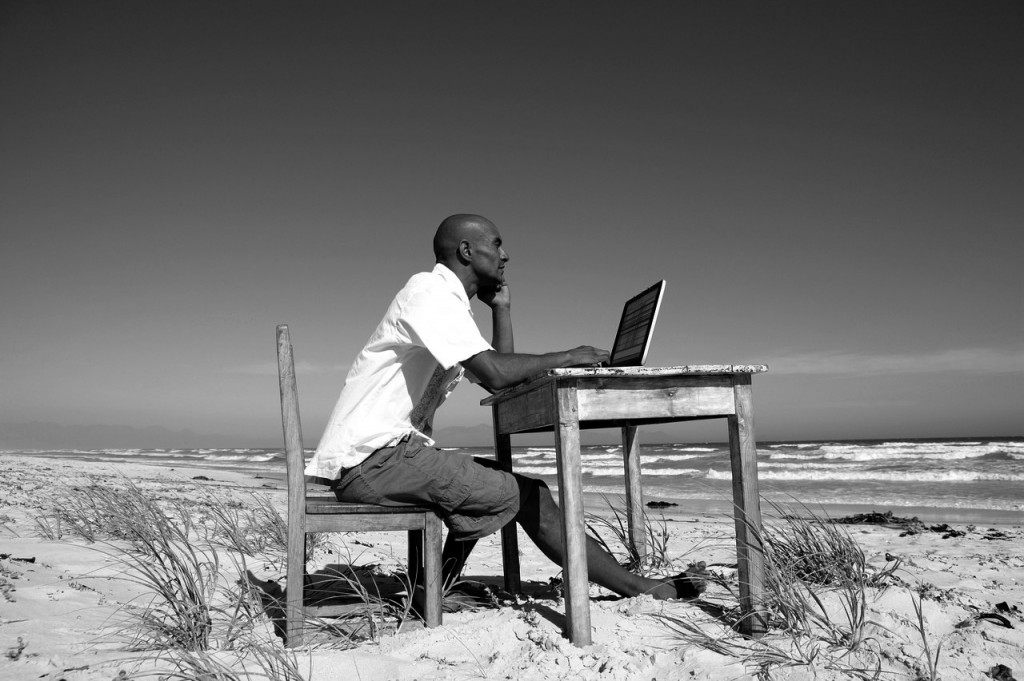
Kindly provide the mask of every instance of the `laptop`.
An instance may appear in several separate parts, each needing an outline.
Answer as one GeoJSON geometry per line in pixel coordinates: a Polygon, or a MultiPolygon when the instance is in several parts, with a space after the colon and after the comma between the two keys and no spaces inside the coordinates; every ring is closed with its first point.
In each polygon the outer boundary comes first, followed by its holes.
{"type": "Polygon", "coordinates": [[[665,281],[661,280],[628,300],[624,305],[608,363],[601,366],[618,367],[643,366],[646,360],[665,287],[665,281]]]}

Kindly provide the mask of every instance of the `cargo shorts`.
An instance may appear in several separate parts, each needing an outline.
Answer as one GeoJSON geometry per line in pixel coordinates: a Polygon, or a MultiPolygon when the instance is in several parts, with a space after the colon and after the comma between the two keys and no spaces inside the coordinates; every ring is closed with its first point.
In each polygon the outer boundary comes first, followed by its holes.
{"type": "Polygon", "coordinates": [[[448,451],[411,442],[406,439],[394,446],[378,449],[361,463],[345,471],[334,485],[335,496],[341,501],[392,506],[407,504],[429,505],[436,508],[455,539],[463,540],[477,539],[496,532],[513,519],[519,511],[522,496],[544,482],[502,470],[495,460],[471,457],[455,451],[448,451]]]}

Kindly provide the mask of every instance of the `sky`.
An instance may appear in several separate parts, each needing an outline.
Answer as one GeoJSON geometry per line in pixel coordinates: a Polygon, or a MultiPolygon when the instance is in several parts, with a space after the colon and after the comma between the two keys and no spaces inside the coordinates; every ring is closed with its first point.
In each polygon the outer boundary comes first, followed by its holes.
{"type": "MultiPolygon", "coordinates": [[[[315,446],[352,360],[407,277],[432,267],[432,231],[448,214],[473,211],[494,220],[505,240],[517,351],[538,352],[611,343],[622,301],[660,278],[668,285],[648,365],[766,363],[771,371],[754,378],[755,427],[759,440],[1000,436],[1024,434],[1024,86],[1024,6],[1016,2],[337,3],[333,2],[5,2],[0,18],[0,424],[155,426],[235,437],[240,444],[280,444],[274,332],[277,323],[292,329],[306,446],[315,446]]],[[[437,414],[437,428],[490,423],[481,388],[465,384],[437,414]]],[[[725,440],[724,421],[677,426],[680,441],[725,440]]],[[[489,310],[474,301],[476,320],[489,338],[489,310]]]]}

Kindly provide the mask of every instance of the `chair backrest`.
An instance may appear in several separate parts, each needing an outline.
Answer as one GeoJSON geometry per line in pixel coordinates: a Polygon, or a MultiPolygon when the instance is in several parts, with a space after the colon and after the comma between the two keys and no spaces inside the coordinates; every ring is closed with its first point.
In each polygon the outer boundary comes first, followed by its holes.
{"type": "Polygon", "coordinates": [[[277,330],[277,346],[282,422],[285,449],[288,496],[288,525],[305,528],[305,480],[304,471],[305,465],[294,362],[288,325],[278,325],[277,330]]]}

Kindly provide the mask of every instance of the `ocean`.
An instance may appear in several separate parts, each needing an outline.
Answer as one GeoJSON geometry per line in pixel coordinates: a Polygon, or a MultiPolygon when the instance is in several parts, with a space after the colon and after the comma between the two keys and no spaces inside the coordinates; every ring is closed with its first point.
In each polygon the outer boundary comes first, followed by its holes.
{"type": "MultiPolygon", "coordinates": [[[[893,441],[868,440],[758,443],[758,471],[762,498],[798,511],[802,505],[814,512],[835,517],[857,513],[892,511],[897,516],[918,516],[922,521],[976,523],[1024,523],[1024,438],[975,438],[971,439],[917,439],[893,441]]],[[[653,513],[672,518],[703,512],[729,514],[731,509],[731,480],[728,445],[721,443],[641,444],[645,500],[676,504],[653,513]]],[[[32,450],[18,453],[112,463],[130,460],[169,467],[182,466],[240,471],[279,479],[283,477],[283,455],[280,449],[86,449],[78,450],[32,450]]],[[[583,481],[588,510],[599,512],[622,502],[623,484],[621,446],[589,446],[582,447],[583,481]]],[[[515,471],[544,479],[553,489],[557,487],[554,446],[513,447],[515,471]]],[[[452,448],[470,455],[489,456],[491,448],[464,447],[452,448]]]]}

